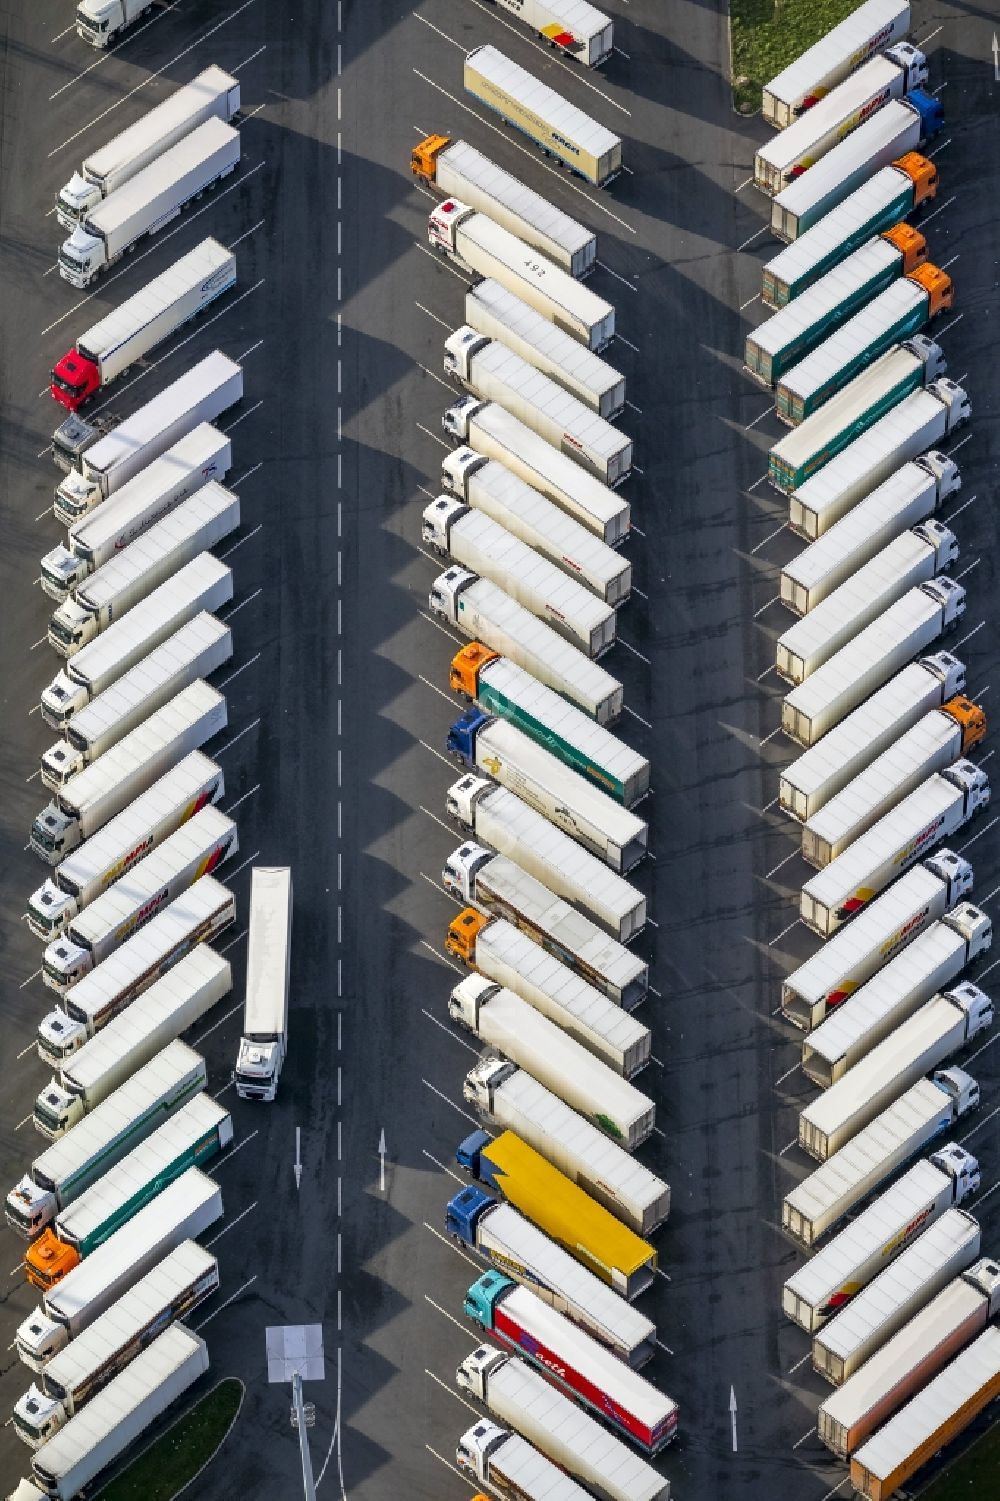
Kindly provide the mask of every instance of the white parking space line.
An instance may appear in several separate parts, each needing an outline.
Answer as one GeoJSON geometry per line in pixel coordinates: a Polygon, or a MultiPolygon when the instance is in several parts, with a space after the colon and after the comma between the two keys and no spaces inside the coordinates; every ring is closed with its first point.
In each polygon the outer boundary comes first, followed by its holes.
{"type": "Polygon", "coordinates": [[[421,1082],[433,1093],[454,1110],[477,1127],[481,1124],[477,1118],[465,1111],[440,1090],[424,1077],[421,1082]]]}

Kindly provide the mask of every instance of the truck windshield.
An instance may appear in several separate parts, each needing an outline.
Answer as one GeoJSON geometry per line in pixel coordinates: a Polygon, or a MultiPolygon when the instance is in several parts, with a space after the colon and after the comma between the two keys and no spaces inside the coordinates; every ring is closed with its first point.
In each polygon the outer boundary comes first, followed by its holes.
{"type": "Polygon", "coordinates": [[[15,1408],[13,1415],[14,1426],[28,1438],[29,1442],[33,1442],[39,1435],[39,1430],[30,1422],[21,1416],[15,1408]]]}
{"type": "Polygon", "coordinates": [[[56,847],[54,838],[42,824],[36,821],[32,828],[31,843],[44,850],[54,850],[56,847]]]}
{"type": "Polygon", "coordinates": [[[94,34],[102,34],[108,30],[109,23],[109,19],[97,20],[92,20],[81,8],[77,10],[77,22],[85,29],[94,34]]]}
{"type": "Polygon", "coordinates": [[[49,627],[51,634],[61,641],[68,645],[72,645],[79,640],[79,632],[72,631],[64,622],[59,620],[56,615],[51,616],[49,627]]]}
{"type": "Polygon", "coordinates": [[[58,254],[58,262],[68,269],[75,272],[82,273],[86,268],[86,264],[78,259],[66,253],[61,248],[58,254]]]}
{"type": "Polygon", "coordinates": [[[58,1133],[61,1129],[63,1122],[62,1115],[52,1110],[40,1099],[35,1105],[33,1113],[36,1121],[47,1127],[54,1133],[58,1133]]]}
{"type": "Polygon", "coordinates": [[[73,383],[60,376],[57,371],[53,371],[51,378],[53,384],[59,389],[71,397],[78,398],[82,396],[84,392],[84,386],[83,382],[73,383]]]}

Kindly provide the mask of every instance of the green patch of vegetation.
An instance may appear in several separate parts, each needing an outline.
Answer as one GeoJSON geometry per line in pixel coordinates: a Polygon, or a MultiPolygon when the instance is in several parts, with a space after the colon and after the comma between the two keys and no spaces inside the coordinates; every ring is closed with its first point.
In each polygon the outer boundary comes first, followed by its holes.
{"type": "Polygon", "coordinates": [[[996,1493],[997,1477],[1000,1472],[1000,1425],[995,1424],[965,1454],[946,1469],[920,1496],[920,1501],[966,1501],[978,1497],[985,1498],[996,1493]]]}
{"type": "Polygon", "coordinates": [[[237,1415],[243,1397],[243,1385],[239,1380],[231,1378],[222,1381],[158,1439],[99,1494],[95,1501],[171,1501],[195,1476],[213,1456],[224,1440],[237,1415]]]}
{"type": "Polygon", "coordinates": [[[857,9],[858,0],[731,0],[732,73],[734,106],[741,114],[751,114],[760,109],[762,87],[828,31],[857,9]]]}

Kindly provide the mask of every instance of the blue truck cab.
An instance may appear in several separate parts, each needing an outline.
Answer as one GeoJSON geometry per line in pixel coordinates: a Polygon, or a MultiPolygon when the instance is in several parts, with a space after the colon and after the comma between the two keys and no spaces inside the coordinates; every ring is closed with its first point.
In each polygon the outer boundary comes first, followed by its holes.
{"type": "Polygon", "coordinates": [[[475,739],[480,730],[490,723],[494,717],[486,714],[476,706],[463,711],[450,729],[446,741],[446,751],[468,767],[475,766],[475,739]]]}
{"type": "Polygon", "coordinates": [[[448,1201],[445,1211],[445,1232],[474,1249],[477,1244],[477,1226],[482,1214],[497,1202],[493,1197],[481,1189],[471,1186],[461,1190],[448,1201]]]}

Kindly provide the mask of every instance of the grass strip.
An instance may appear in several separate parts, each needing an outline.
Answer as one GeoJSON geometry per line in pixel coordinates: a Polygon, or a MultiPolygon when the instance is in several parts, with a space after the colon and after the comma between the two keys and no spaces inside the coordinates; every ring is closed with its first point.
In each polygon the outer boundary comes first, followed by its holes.
{"type": "Polygon", "coordinates": [[[95,1501],[171,1501],[206,1465],[224,1441],[238,1413],[243,1394],[243,1384],[233,1377],[223,1380],[154,1442],[100,1492],[95,1501]]]}
{"type": "Polygon", "coordinates": [[[734,108],[748,116],[760,110],[762,87],[857,8],[858,0],[730,0],[734,108]]]}

